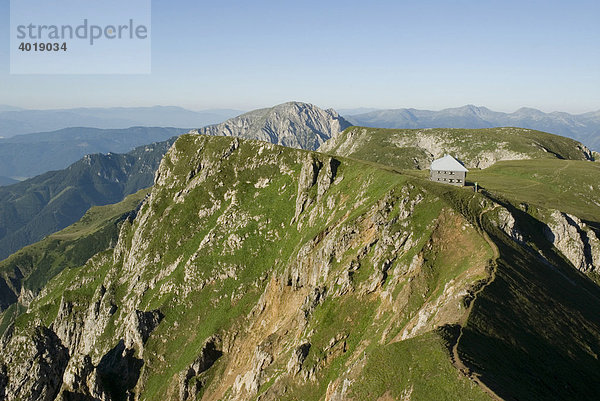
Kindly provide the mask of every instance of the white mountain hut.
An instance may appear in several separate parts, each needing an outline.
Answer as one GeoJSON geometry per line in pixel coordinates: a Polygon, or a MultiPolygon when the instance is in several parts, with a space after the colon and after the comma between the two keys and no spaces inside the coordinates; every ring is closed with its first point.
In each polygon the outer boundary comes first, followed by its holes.
{"type": "Polygon", "coordinates": [[[460,162],[450,155],[445,155],[445,156],[432,162],[430,168],[430,180],[437,182],[458,186],[464,186],[466,181],[466,175],[468,171],[460,162]]]}

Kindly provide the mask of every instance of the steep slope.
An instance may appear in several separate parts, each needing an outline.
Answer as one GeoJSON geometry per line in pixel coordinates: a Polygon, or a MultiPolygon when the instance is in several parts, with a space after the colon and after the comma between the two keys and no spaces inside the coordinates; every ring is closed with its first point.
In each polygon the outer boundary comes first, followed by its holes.
{"type": "Polygon", "coordinates": [[[223,123],[199,129],[192,132],[207,135],[232,136],[250,139],[255,139],[295,148],[314,150],[332,136],[352,125],[332,109],[323,110],[313,105],[299,102],[289,102],[270,108],[256,110],[231,119],[223,123]]]}
{"type": "Polygon", "coordinates": [[[522,108],[513,113],[496,112],[483,107],[468,105],[463,107],[446,109],[438,111],[410,109],[375,110],[354,115],[345,115],[354,125],[385,128],[466,128],[471,129],[513,126],[554,133],[575,139],[596,150],[600,150],[600,112],[594,112],[575,115],[562,112],[545,113],[531,108],[522,108]]]}
{"type": "Polygon", "coordinates": [[[514,128],[467,129],[443,129],[401,130],[352,127],[335,136],[320,147],[319,151],[388,165],[406,169],[428,169],[432,160],[447,154],[451,154],[461,160],[469,168],[486,168],[500,160],[543,159],[552,158],[576,160],[593,160],[592,152],[580,143],[568,138],[528,129],[514,128]]]}
{"type": "Polygon", "coordinates": [[[0,188],[0,259],[4,259],[22,247],[40,240],[47,235],[62,229],[80,219],[91,206],[112,204],[121,201],[125,196],[152,185],[154,174],[164,154],[173,140],[140,147],[126,154],[89,155],[63,170],[49,172],[14,185],[0,188]]]}
{"type": "Polygon", "coordinates": [[[52,170],[64,169],[87,154],[104,153],[126,153],[136,147],[156,142],[165,141],[189,130],[178,128],[134,127],[123,129],[99,129],[78,127],[80,128],[69,128],[51,132],[45,132],[18,136],[0,140],[0,175],[10,177],[17,177],[24,178],[36,176],[52,170]]]}
{"type": "Polygon", "coordinates": [[[9,399],[163,399],[362,400],[385,399],[548,399],[589,399],[598,393],[600,378],[597,361],[600,339],[600,289],[571,265],[543,234],[544,223],[502,199],[402,175],[365,163],[236,138],[183,135],[162,160],[153,189],[132,223],[123,223],[116,248],[99,253],[82,267],[65,270],[52,280],[0,339],[4,352],[0,356],[0,394],[9,399]]]}
{"type": "Polygon", "coordinates": [[[63,230],[48,236],[41,241],[26,247],[0,262],[0,336],[8,325],[20,312],[25,310],[29,304],[50,279],[66,268],[71,268],[81,266],[92,256],[116,244],[121,223],[126,219],[133,219],[136,208],[148,192],[147,188],[125,198],[122,202],[112,205],[92,207],[79,221],[63,230]]]}

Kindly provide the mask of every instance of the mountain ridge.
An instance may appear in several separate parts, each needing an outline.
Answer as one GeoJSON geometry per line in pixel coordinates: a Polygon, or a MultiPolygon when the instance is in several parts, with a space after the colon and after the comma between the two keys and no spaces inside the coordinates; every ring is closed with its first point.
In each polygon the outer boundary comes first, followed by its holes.
{"type": "Polygon", "coordinates": [[[47,235],[60,230],[80,219],[90,207],[116,203],[122,200],[125,196],[152,185],[154,174],[164,154],[175,139],[169,141],[156,143],[139,147],[126,154],[98,154],[88,155],[63,170],[52,171],[6,187],[0,187],[0,259],[4,259],[17,250],[41,239],[47,235]]]}
{"type": "Polygon", "coordinates": [[[385,164],[403,169],[428,169],[432,161],[447,154],[451,154],[461,160],[467,168],[486,168],[501,160],[516,160],[553,158],[571,160],[594,161],[594,153],[578,141],[569,138],[534,130],[510,127],[471,129],[430,128],[426,129],[384,129],[353,126],[336,135],[320,147],[319,151],[346,157],[385,164]]]}
{"type": "Polygon", "coordinates": [[[105,153],[123,153],[128,152],[139,146],[167,140],[188,131],[184,128],[156,127],[132,127],[125,129],[101,129],[85,127],[73,127],[54,131],[26,134],[0,139],[0,175],[11,177],[27,178],[42,174],[50,171],[63,169],[88,154],[105,153]]]}

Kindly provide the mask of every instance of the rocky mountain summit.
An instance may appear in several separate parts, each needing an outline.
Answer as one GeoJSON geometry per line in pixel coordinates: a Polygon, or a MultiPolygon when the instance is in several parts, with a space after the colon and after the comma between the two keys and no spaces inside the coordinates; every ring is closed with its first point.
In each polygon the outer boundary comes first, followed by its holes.
{"type": "Polygon", "coordinates": [[[357,160],[237,138],[188,134],[180,137],[162,159],[151,191],[134,216],[121,222],[117,243],[89,259],[85,265],[65,269],[48,283],[23,314],[6,328],[0,340],[0,396],[10,400],[130,400],[239,400],[514,399],[592,399],[598,394],[600,342],[600,288],[589,279],[598,268],[591,233],[597,238],[597,215],[583,222],[573,215],[504,198],[496,194],[442,185],[357,160]],[[562,238],[573,229],[587,242],[581,255],[562,238]]]}
{"type": "Polygon", "coordinates": [[[249,139],[256,139],[294,148],[315,150],[332,136],[352,125],[332,109],[323,110],[313,105],[299,102],[288,102],[274,107],[256,110],[230,119],[222,123],[191,131],[194,133],[206,135],[231,136],[249,139]]]}

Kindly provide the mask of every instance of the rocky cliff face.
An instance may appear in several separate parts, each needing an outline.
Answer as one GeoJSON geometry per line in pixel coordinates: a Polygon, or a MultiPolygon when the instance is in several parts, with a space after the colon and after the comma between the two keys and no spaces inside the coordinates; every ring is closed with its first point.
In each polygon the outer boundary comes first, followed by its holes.
{"type": "MultiPolygon", "coordinates": [[[[482,343],[486,352],[501,348],[505,364],[520,377],[533,366],[523,364],[521,348],[531,346],[519,336],[525,331],[505,324],[515,312],[547,313],[540,305],[548,292],[543,287],[530,296],[522,291],[533,284],[518,282],[529,273],[497,269],[521,263],[550,277],[564,267],[552,253],[536,254],[516,217],[507,208],[478,193],[432,184],[367,165],[317,153],[290,149],[263,142],[191,134],[180,137],[162,160],[153,189],[133,221],[123,222],[116,247],[97,254],[83,267],[65,270],[51,281],[3,336],[0,360],[0,392],[7,399],[193,400],[368,399],[425,399],[446,397],[481,401],[494,395],[504,371],[477,351],[482,343]],[[495,288],[509,288],[504,302],[491,302],[493,307],[481,308],[495,288]]],[[[594,322],[570,351],[576,365],[594,352],[599,334],[594,322]]],[[[559,302],[549,314],[563,312],[569,327],[580,327],[579,303],[559,302]]],[[[548,342],[532,341],[548,348],[563,330],[532,325],[527,333],[535,339],[553,332],[548,342]]],[[[554,377],[544,373],[532,391],[538,395],[554,377]]],[[[518,398],[533,388],[514,386],[515,378],[506,387],[518,398]]],[[[596,380],[598,372],[584,369],[578,380],[596,380]]],[[[575,378],[570,391],[587,395],[575,378]]],[[[541,355],[553,354],[545,347],[541,355]]],[[[580,305],[591,305],[585,297],[580,305]]]]}
{"type": "Polygon", "coordinates": [[[315,150],[332,136],[342,131],[351,125],[333,109],[323,110],[313,105],[299,102],[288,102],[271,108],[256,110],[228,120],[220,124],[209,126],[192,132],[207,135],[221,135],[238,137],[250,139],[255,139],[295,148],[315,150]]]}

